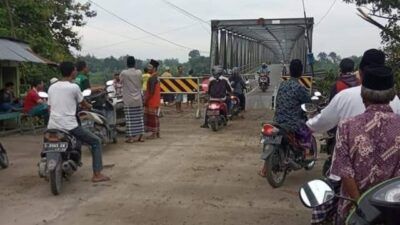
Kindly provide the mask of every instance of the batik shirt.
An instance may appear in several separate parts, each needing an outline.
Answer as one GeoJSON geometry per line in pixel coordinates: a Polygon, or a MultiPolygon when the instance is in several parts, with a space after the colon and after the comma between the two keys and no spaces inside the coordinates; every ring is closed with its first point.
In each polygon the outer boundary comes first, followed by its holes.
{"type": "MultiPolygon", "coordinates": [[[[361,194],[377,184],[389,179],[400,175],[400,116],[394,113],[389,105],[370,105],[364,113],[352,118],[345,120],[339,124],[335,148],[331,170],[331,174],[343,178],[353,178],[355,181],[361,194]]],[[[342,223],[349,213],[351,205],[348,201],[340,200],[338,210],[339,219],[342,223]]],[[[342,187],[341,194],[347,196],[342,187]]]]}
{"type": "Polygon", "coordinates": [[[283,126],[292,131],[296,131],[305,126],[305,122],[307,118],[304,112],[301,108],[302,104],[311,102],[310,96],[306,88],[302,86],[296,78],[292,78],[282,82],[278,90],[276,98],[276,109],[274,119],[275,122],[283,126]]]}

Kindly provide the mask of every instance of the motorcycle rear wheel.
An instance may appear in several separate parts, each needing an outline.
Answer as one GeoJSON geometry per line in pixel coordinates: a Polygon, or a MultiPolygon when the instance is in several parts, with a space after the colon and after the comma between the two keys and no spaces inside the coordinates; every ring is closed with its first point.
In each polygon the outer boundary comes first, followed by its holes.
{"type": "Polygon", "coordinates": [[[50,171],[49,176],[51,191],[54,195],[58,195],[61,193],[63,180],[63,173],[60,162],[58,162],[55,169],[52,171],[50,171]]]}
{"type": "Polygon", "coordinates": [[[277,188],[282,186],[285,180],[287,172],[286,168],[281,168],[282,163],[281,160],[282,160],[280,156],[279,151],[275,150],[274,151],[266,160],[267,166],[267,179],[269,183],[273,188],[277,188]]]}
{"type": "Polygon", "coordinates": [[[214,132],[218,131],[218,124],[215,122],[211,122],[210,125],[212,129],[214,132]]]}
{"type": "Polygon", "coordinates": [[[9,162],[8,157],[6,152],[2,150],[0,150],[0,167],[4,169],[8,167],[9,166],[9,162]]]}

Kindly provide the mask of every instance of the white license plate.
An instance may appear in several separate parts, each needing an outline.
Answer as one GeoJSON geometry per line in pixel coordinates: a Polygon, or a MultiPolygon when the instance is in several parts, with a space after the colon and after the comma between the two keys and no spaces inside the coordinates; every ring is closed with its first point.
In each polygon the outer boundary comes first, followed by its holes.
{"type": "Polygon", "coordinates": [[[94,125],[94,121],[90,120],[89,120],[85,119],[87,120],[82,120],[81,123],[82,126],[85,127],[93,127],[94,125]]]}
{"type": "Polygon", "coordinates": [[[263,144],[281,144],[282,140],[282,136],[263,136],[261,142],[263,144]]]}
{"type": "Polygon", "coordinates": [[[55,143],[44,143],[44,151],[45,153],[50,152],[65,152],[68,148],[68,143],[66,142],[57,142],[55,143]]]}

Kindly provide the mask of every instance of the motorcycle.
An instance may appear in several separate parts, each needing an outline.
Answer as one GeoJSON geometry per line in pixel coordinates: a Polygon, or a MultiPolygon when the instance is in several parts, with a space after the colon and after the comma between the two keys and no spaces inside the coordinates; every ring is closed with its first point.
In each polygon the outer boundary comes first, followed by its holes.
{"type": "Polygon", "coordinates": [[[9,166],[9,162],[6,150],[5,149],[1,143],[0,144],[0,167],[3,169],[7,168],[9,166]]]}
{"type": "Polygon", "coordinates": [[[88,102],[92,104],[93,107],[92,110],[88,111],[83,110],[78,112],[78,116],[81,122],[82,127],[87,129],[96,135],[101,139],[103,144],[117,143],[116,120],[116,110],[110,99],[106,90],[100,92],[92,95],[90,90],[83,91],[83,95],[88,102]]]}
{"type": "Polygon", "coordinates": [[[228,121],[227,112],[227,107],[225,102],[221,101],[210,101],[210,102],[207,107],[206,114],[208,118],[208,123],[211,127],[212,130],[216,132],[220,127],[225,126],[226,126],[228,121]]]}
{"type": "Polygon", "coordinates": [[[266,91],[268,88],[270,84],[269,78],[269,74],[260,74],[259,72],[259,86],[262,91],[262,92],[266,92],[266,91]]]}
{"type": "MultiPolygon", "coordinates": [[[[56,129],[49,129],[44,132],[43,148],[41,154],[41,160],[38,164],[38,168],[39,176],[49,181],[51,192],[55,195],[59,195],[61,192],[63,183],[63,179],[67,179],[82,165],[81,160],[81,145],[78,140],[67,131],[56,129]]],[[[45,99],[49,97],[46,92],[38,92],[39,96],[45,99]]]]}
{"type": "Polygon", "coordinates": [[[231,106],[230,110],[231,114],[231,119],[236,116],[238,116],[241,111],[240,102],[239,98],[237,96],[233,95],[231,97],[230,95],[231,102],[231,106]]]}
{"type": "Polygon", "coordinates": [[[116,112],[116,125],[119,126],[124,126],[125,124],[124,104],[122,98],[122,96],[118,96],[116,95],[116,91],[113,84],[114,84],[114,80],[110,80],[106,82],[106,89],[108,93],[108,97],[109,97],[112,103],[115,108],[116,112]]]}
{"type": "MultiPolygon", "coordinates": [[[[311,160],[306,158],[306,150],[297,139],[293,133],[287,131],[285,127],[275,123],[264,123],[261,133],[262,154],[261,157],[266,163],[266,176],[267,180],[272,187],[277,188],[282,186],[285,180],[286,176],[289,172],[299,170],[303,168],[306,170],[311,170],[315,165],[317,158],[317,144],[314,136],[311,134],[311,145],[309,151],[312,156],[311,160]]],[[[302,105],[302,107],[312,107],[312,105],[308,106],[302,105]]]]}
{"type": "Polygon", "coordinates": [[[304,206],[308,208],[315,208],[331,201],[335,198],[343,199],[352,202],[356,207],[351,211],[346,220],[346,225],[375,225],[379,224],[390,225],[396,225],[400,224],[400,217],[398,216],[400,212],[400,177],[396,177],[378,184],[368,190],[362,195],[358,201],[335,194],[335,193],[330,184],[323,180],[312,180],[302,186],[299,191],[299,196],[304,206]]]}

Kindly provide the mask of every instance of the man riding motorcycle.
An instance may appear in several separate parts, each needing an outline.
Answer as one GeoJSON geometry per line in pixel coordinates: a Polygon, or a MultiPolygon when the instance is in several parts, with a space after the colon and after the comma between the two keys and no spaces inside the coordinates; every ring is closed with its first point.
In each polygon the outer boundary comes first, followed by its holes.
{"type": "Polygon", "coordinates": [[[77,73],[76,68],[72,62],[62,62],[59,66],[63,79],[50,86],[48,93],[48,103],[50,107],[50,117],[47,129],[58,129],[67,131],[74,136],[80,141],[89,145],[92,154],[93,168],[93,173],[92,182],[101,182],[110,180],[110,178],[102,174],[101,172],[103,168],[102,159],[102,147],[101,140],[95,135],[80,126],[76,116],[78,105],[84,108],[91,108],[90,104],[84,100],[79,86],[73,82],[77,73]]]}
{"type": "MultiPolygon", "coordinates": [[[[305,125],[306,120],[306,116],[301,107],[302,104],[311,102],[311,97],[309,93],[305,87],[301,85],[298,79],[302,74],[303,70],[303,66],[301,61],[297,59],[293,59],[290,64],[290,71],[291,79],[282,82],[278,90],[276,101],[276,109],[274,118],[274,122],[278,123],[282,127],[287,131],[295,134],[295,137],[303,147],[307,148],[311,146],[311,134],[309,130],[305,125]]],[[[266,164],[265,162],[259,174],[260,176],[265,177],[266,175],[266,164]]]]}
{"type": "Polygon", "coordinates": [[[257,73],[259,74],[258,82],[260,82],[260,78],[266,76],[267,78],[268,85],[270,84],[270,80],[269,75],[271,71],[270,70],[267,64],[265,63],[263,63],[261,67],[258,71],[257,73]]]}
{"type": "MultiPolygon", "coordinates": [[[[209,101],[221,101],[226,103],[228,110],[230,107],[230,100],[231,99],[227,98],[227,93],[232,93],[233,90],[229,82],[228,78],[224,77],[223,74],[223,69],[221,66],[218,65],[214,66],[212,70],[213,76],[209,78],[208,93],[210,97],[209,101]]],[[[208,117],[206,112],[205,115],[205,119],[204,124],[200,127],[205,128],[209,128],[208,123],[208,117]]]]}

